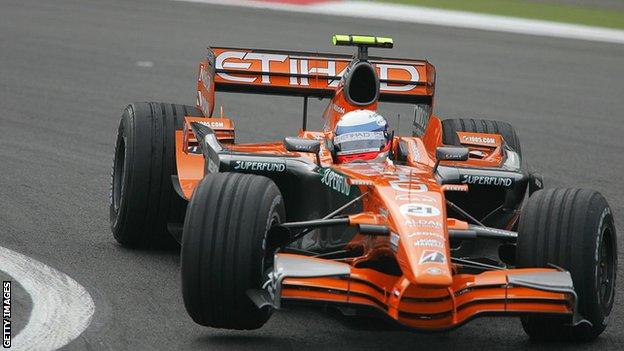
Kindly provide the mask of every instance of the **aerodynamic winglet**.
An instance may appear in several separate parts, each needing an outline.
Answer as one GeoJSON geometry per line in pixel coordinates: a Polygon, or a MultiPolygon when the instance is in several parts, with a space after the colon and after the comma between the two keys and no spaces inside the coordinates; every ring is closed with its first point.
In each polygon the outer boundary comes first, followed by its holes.
{"type": "Polygon", "coordinates": [[[200,148],[206,160],[205,165],[207,173],[215,173],[219,171],[220,167],[220,160],[219,153],[223,151],[223,147],[218,140],[213,130],[200,122],[192,122],[190,125],[199,143],[200,148]]]}

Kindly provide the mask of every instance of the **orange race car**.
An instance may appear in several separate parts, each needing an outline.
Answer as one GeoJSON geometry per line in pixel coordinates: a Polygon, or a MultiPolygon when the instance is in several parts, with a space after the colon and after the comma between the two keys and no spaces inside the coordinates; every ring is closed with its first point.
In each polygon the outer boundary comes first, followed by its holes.
{"type": "Polygon", "coordinates": [[[595,191],[571,188],[542,190],[541,178],[526,168],[514,127],[505,122],[476,119],[440,119],[433,114],[436,69],[428,61],[368,56],[368,48],[392,48],[392,38],[335,34],[334,44],[358,47],[355,56],[333,54],[213,47],[199,64],[196,107],[158,103],[134,103],[125,108],[119,127],[112,176],[110,214],[113,237],[126,246],[141,246],[178,240],[181,244],[182,290],[186,309],[195,322],[206,326],[234,329],[259,329],[276,309],[305,304],[337,306],[345,314],[379,314],[417,331],[448,330],[483,315],[521,316],[524,329],[532,339],[594,339],[605,329],[614,301],[617,260],[616,233],[612,213],[604,197],[595,191]],[[279,141],[248,144],[236,144],[233,120],[213,114],[216,91],[287,95],[303,97],[303,125],[298,134],[279,141]],[[396,136],[377,109],[379,101],[413,104],[413,136],[396,136]],[[323,131],[306,130],[308,97],[328,98],[323,131]]]}

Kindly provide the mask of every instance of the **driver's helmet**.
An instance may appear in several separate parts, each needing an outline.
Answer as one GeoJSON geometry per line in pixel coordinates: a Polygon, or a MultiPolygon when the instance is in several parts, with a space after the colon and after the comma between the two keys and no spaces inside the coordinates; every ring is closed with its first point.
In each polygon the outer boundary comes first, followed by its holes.
{"type": "Polygon", "coordinates": [[[386,119],[382,116],[374,111],[368,110],[356,110],[344,114],[338,122],[334,134],[333,143],[335,156],[338,163],[346,163],[356,161],[385,161],[391,147],[392,135],[388,131],[388,125],[386,119]]]}

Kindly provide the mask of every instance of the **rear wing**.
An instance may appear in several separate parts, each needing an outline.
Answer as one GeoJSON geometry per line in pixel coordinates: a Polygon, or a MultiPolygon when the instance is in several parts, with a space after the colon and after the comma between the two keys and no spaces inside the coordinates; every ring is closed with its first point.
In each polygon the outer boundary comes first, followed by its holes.
{"type": "MultiPolygon", "coordinates": [[[[205,116],[211,116],[214,108],[214,91],[286,95],[293,96],[328,98],[333,97],[340,84],[341,77],[353,59],[353,55],[235,48],[215,47],[209,48],[207,58],[199,64],[198,85],[198,99],[197,104],[202,110],[205,116]]],[[[431,104],[435,88],[435,68],[428,61],[393,58],[369,57],[368,61],[372,63],[376,70],[380,80],[380,101],[417,104],[431,104]]]]}

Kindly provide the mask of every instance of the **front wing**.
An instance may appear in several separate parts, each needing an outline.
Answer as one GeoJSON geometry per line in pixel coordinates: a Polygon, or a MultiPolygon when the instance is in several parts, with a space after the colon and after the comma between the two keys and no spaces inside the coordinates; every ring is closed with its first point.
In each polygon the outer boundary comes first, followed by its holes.
{"type": "Polygon", "coordinates": [[[475,317],[486,315],[516,315],[538,313],[569,316],[572,325],[586,322],[575,314],[577,299],[569,272],[546,268],[534,269],[504,269],[475,274],[455,274],[451,286],[442,288],[424,288],[413,285],[404,277],[394,276],[363,268],[357,268],[345,263],[290,254],[277,254],[273,270],[263,292],[266,298],[260,297],[260,291],[250,291],[250,296],[258,306],[271,305],[277,308],[303,303],[327,304],[375,310],[408,327],[423,330],[443,330],[457,327],[475,317]]]}

